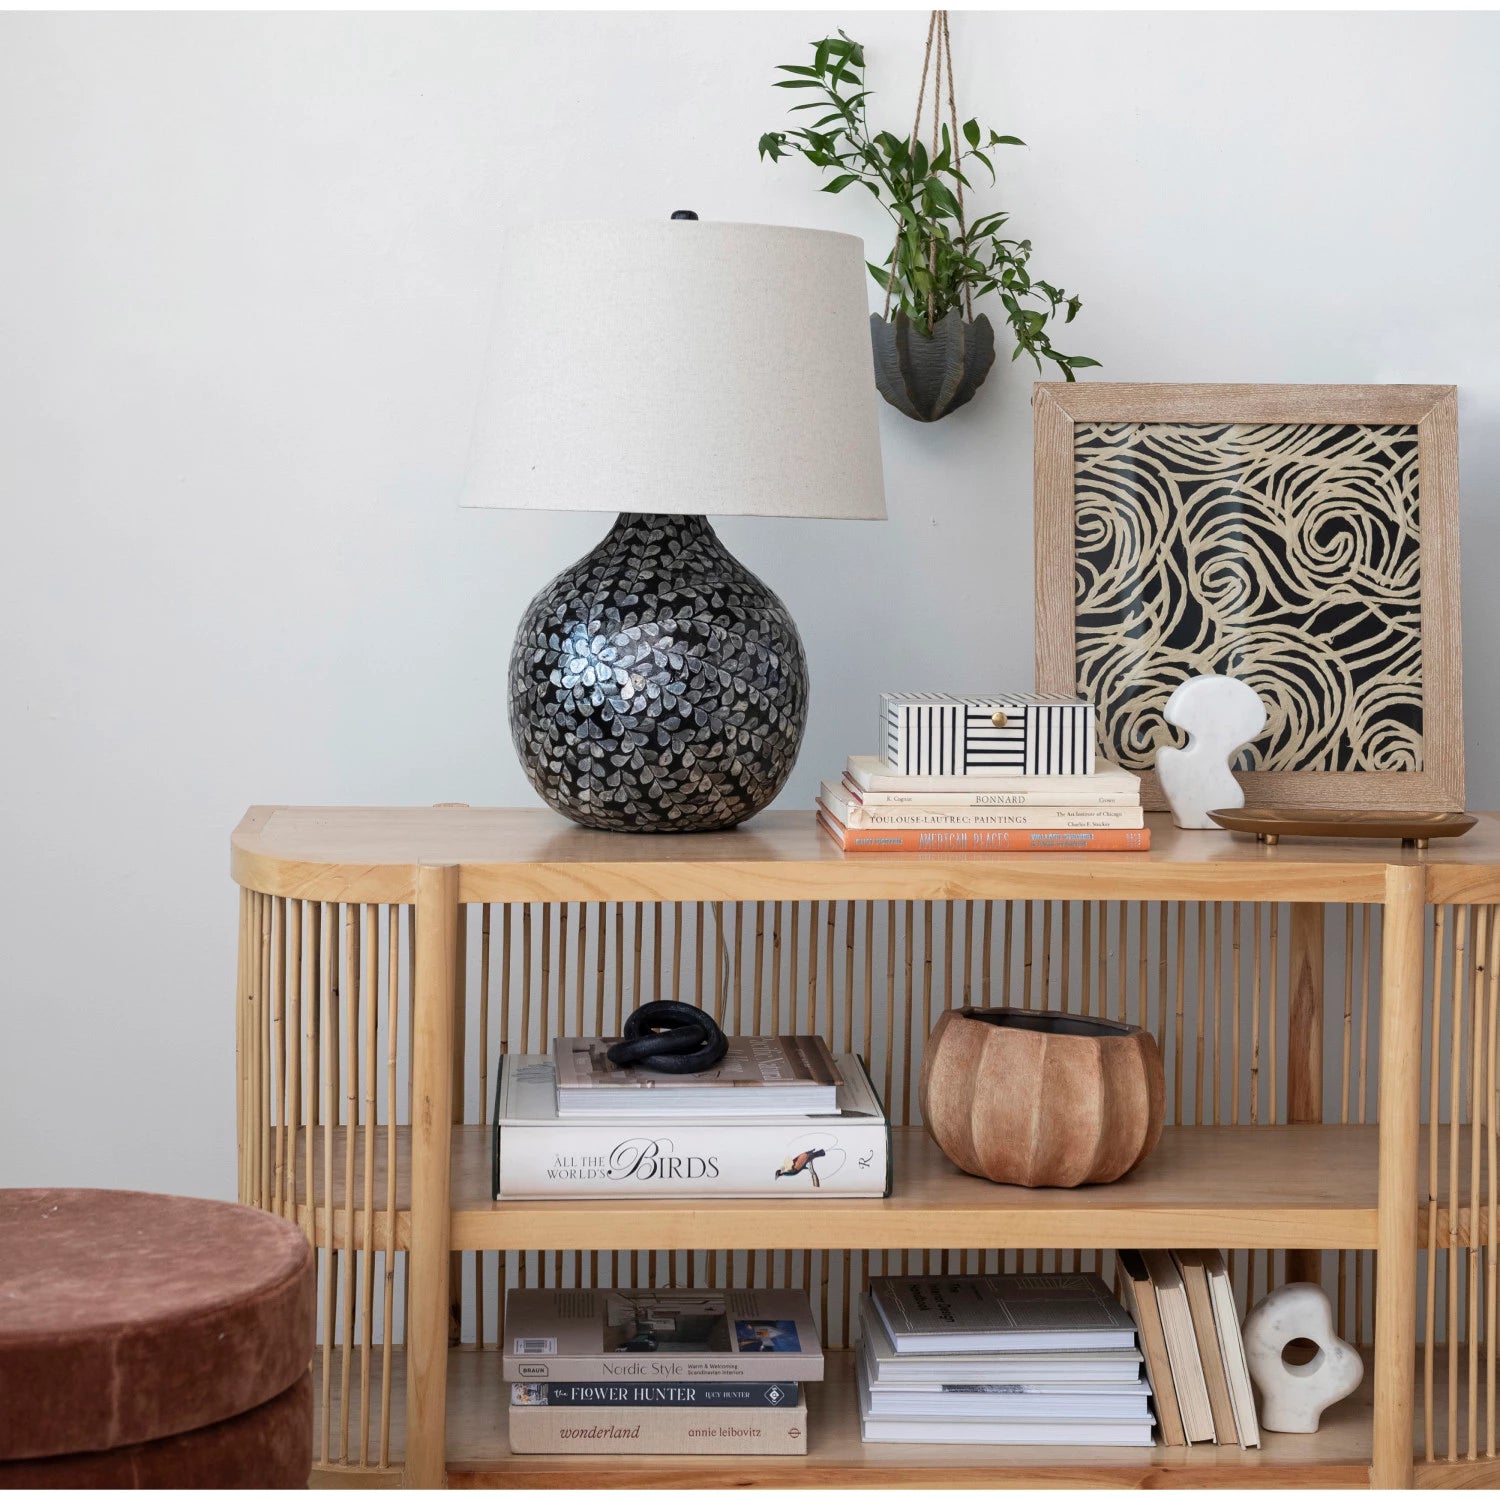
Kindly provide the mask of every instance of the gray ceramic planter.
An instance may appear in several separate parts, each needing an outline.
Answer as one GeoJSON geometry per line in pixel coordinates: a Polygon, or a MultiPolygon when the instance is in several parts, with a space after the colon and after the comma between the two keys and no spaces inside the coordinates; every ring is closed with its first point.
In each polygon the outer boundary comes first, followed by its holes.
{"type": "Polygon", "coordinates": [[[994,333],[988,318],[983,314],[966,324],[957,308],[935,322],[931,334],[921,333],[901,311],[890,322],[872,313],[871,332],[877,387],[886,400],[907,416],[923,422],[936,421],[970,400],[983,382],[994,360],[994,333]]]}

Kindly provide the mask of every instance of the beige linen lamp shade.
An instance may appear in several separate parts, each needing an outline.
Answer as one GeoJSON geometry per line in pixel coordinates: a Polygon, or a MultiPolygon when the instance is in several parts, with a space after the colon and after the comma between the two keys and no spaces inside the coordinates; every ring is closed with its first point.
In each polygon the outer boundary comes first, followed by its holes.
{"type": "Polygon", "coordinates": [[[495,313],[463,500],[465,506],[692,515],[744,515],[882,519],[885,511],[862,242],[851,235],[779,226],[661,219],[532,223],[514,230],[503,248],[495,313]]]}

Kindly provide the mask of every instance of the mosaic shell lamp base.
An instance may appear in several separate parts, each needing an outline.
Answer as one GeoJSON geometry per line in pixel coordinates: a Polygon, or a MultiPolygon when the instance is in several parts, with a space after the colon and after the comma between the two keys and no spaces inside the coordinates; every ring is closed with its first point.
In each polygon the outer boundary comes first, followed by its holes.
{"type": "Polygon", "coordinates": [[[679,832],[729,829],[766,807],[785,784],[800,747],[806,720],[808,678],[804,648],[789,613],[774,593],[725,549],[704,516],[623,513],[596,548],[549,583],[528,605],[517,634],[508,673],[512,738],[529,779],[546,804],[583,826],[609,831],[679,832]]]}

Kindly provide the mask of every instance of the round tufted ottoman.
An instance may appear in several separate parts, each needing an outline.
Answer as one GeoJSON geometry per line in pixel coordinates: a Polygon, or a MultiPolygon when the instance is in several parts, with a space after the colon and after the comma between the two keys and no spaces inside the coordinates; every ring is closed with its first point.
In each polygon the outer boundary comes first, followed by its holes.
{"type": "Polygon", "coordinates": [[[312,1391],[308,1371],[313,1343],[315,1274],[313,1252],[296,1226],[258,1210],[225,1203],[130,1192],[25,1189],[0,1191],[0,1487],[273,1487],[306,1486],[312,1458],[312,1391]]]}

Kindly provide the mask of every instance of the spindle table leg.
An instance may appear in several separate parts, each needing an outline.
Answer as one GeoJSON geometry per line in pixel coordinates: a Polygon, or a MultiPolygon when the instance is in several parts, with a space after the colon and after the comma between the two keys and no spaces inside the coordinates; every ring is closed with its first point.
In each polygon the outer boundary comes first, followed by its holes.
{"type": "Polygon", "coordinates": [[[1413,1413],[1415,1370],[1421,1038],[1424,962],[1425,869],[1416,865],[1389,866],[1386,872],[1380,1029],[1378,1230],[1372,1480],[1375,1488],[1406,1488],[1413,1484],[1413,1413]]]}
{"type": "Polygon", "coordinates": [[[452,1065],[458,925],[458,866],[420,866],[417,885],[414,1017],[411,1044],[413,1091],[411,1135],[411,1240],[408,1263],[410,1290],[407,1332],[407,1443],[405,1482],[407,1488],[436,1488],[445,1486],[446,1395],[449,1321],[450,1183],[452,1065]]]}

